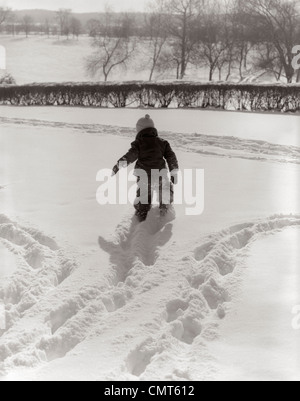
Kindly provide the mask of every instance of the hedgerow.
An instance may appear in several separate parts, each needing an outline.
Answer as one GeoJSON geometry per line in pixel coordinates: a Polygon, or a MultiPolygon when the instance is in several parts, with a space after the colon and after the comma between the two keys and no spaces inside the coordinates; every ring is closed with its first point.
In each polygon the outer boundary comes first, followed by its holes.
{"type": "Polygon", "coordinates": [[[15,85],[0,86],[0,105],[31,106],[70,106],[114,108],[136,107],[159,108],[190,108],[232,110],[265,111],[294,112],[300,111],[300,85],[268,84],[202,83],[175,81],[177,82],[167,82],[151,83],[147,82],[105,83],[89,83],[35,84],[19,86],[15,85]]]}

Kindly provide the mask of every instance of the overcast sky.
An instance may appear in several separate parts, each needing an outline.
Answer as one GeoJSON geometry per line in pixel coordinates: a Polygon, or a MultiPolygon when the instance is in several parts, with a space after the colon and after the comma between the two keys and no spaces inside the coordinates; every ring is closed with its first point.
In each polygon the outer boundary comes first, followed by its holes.
{"type": "Polygon", "coordinates": [[[61,8],[69,8],[76,12],[98,12],[103,10],[106,3],[113,7],[115,11],[122,11],[126,10],[133,11],[143,11],[145,5],[149,3],[149,0],[0,0],[0,6],[8,6],[14,9],[44,9],[55,10],[61,8]]]}

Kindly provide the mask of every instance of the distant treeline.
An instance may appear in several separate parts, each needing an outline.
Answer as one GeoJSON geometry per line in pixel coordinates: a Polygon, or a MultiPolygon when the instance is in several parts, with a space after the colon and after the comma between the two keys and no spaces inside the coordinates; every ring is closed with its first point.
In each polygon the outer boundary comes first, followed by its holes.
{"type": "MultiPolygon", "coordinates": [[[[98,13],[73,13],[71,9],[61,9],[57,11],[39,10],[31,10],[13,11],[9,9],[0,8],[0,14],[6,12],[5,21],[1,22],[1,15],[0,18],[0,33],[10,35],[35,34],[51,36],[64,36],[68,38],[72,36],[88,35],[92,37],[96,34],[100,34],[102,30],[101,27],[105,24],[106,16],[106,12],[98,13]]],[[[128,36],[129,32],[128,29],[130,26],[130,35],[138,37],[143,37],[148,36],[147,30],[144,23],[147,17],[147,13],[119,13],[111,12],[111,27],[115,36],[128,36]]]]}
{"type": "Polygon", "coordinates": [[[92,83],[64,84],[50,84],[0,87],[0,104],[18,106],[65,106],[115,108],[135,107],[154,108],[192,108],[224,110],[293,112],[300,112],[300,85],[263,85],[241,84],[217,84],[209,83],[205,84],[185,82],[163,83],[134,82],[126,83],[108,83],[96,84],[92,83]]]}
{"type": "Polygon", "coordinates": [[[0,8],[0,29],[10,35],[39,33],[46,36],[71,37],[79,38],[80,34],[87,34],[93,39],[92,44],[94,51],[86,66],[88,72],[93,76],[103,77],[106,82],[116,67],[126,67],[132,59],[142,59],[149,70],[149,80],[157,78],[161,72],[167,72],[169,76],[184,80],[190,67],[208,71],[208,80],[239,81],[244,82],[259,74],[266,72],[279,82],[285,81],[289,83],[300,82],[300,69],[296,67],[294,62],[296,46],[300,44],[300,9],[299,0],[152,0],[152,6],[147,13],[114,13],[109,9],[84,21],[84,14],[77,15],[68,9],[61,9],[51,14],[51,18],[43,16],[44,20],[36,19],[39,13],[30,12],[19,17],[9,9],[0,8]]]}

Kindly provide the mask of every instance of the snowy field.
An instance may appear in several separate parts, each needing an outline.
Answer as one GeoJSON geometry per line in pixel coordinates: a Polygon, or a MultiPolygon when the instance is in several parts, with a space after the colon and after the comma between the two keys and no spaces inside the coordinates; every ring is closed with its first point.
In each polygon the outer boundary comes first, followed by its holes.
{"type": "MultiPolygon", "coordinates": [[[[87,75],[86,70],[86,59],[91,56],[94,50],[91,46],[91,38],[84,36],[80,36],[79,40],[61,38],[53,37],[49,38],[37,35],[27,38],[23,35],[19,35],[15,37],[7,35],[0,35],[0,44],[6,48],[7,54],[7,70],[15,79],[18,85],[36,82],[40,83],[47,82],[80,82],[104,80],[104,77],[100,75],[94,78],[87,75]]],[[[117,68],[113,70],[110,76],[110,80],[128,80],[148,80],[150,75],[150,63],[151,55],[149,52],[149,44],[143,42],[137,45],[137,50],[133,56],[125,69],[117,68]]],[[[187,79],[207,81],[209,77],[209,72],[207,68],[193,68],[189,67],[187,73],[187,79]]],[[[156,74],[155,79],[175,79],[176,76],[175,71],[156,74]]],[[[271,76],[269,81],[273,81],[271,76]]]]}
{"type": "Polygon", "coordinates": [[[85,64],[84,60],[91,54],[90,41],[88,38],[81,38],[80,41],[74,40],[58,40],[55,37],[50,39],[38,36],[27,38],[21,35],[16,37],[4,36],[0,36],[0,45],[5,46],[7,53],[7,71],[12,74],[18,85],[35,82],[54,82],[77,81],[87,81],[88,79],[85,73],[85,64]]]}
{"type": "MultiPolygon", "coordinates": [[[[12,74],[18,85],[36,82],[79,82],[103,80],[104,78],[100,75],[92,79],[86,72],[86,60],[93,52],[91,45],[91,38],[85,36],[81,36],[78,41],[73,39],[67,40],[64,38],[51,37],[31,36],[27,38],[21,35],[15,37],[2,35],[0,37],[0,45],[5,46],[7,53],[7,70],[12,74]]],[[[122,76],[122,80],[149,80],[150,70],[145,59],[149,57],[147,54],[147,45],[142,45],[141,49],[136,54],[125,70],[117,68],[110,74],[110,79],[117,80],[122,76]]],[[[201,79],[208,80],[208,72],[201,76],[201,79]]]]}
{"type": "Polygon", "coordinates": [[[292,309],[300,303],[299,287],[300,273],[300,206],[299,202],[300,158],[300,118],[291,116],[193,111],[151,111],[158,127],[175,148],[182,168],[200,168],[205,170],[205,212],[200,216],[186,217],[184,206],[176,206],[176,220],[158,221],[155,208],[146,222],[139,225],[135,223],[131,206],[99,206],[96,201],[96,173],[103,168],[111,168],[128,149],[136,120],[144,112],[137,110],[100,110],[0,107],[0,297],[6,308],[6,329],[0,331],[0,375],[5,380],[300,380],[300,332],[292,328],[292,309]]]}

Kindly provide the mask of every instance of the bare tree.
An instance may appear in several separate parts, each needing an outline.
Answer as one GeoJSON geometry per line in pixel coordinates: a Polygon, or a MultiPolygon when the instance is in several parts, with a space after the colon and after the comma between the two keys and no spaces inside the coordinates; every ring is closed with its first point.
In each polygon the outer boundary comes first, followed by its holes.
{"type": "Polygon", "coordinates": [[[178,76],[181,80],[185,77],[187,68],[191,60],[192,51],[194,51],[197,40],[195,33],[197,18],[200,12],[201,0],[166,0],[166,9],[169,13],[168,24],[169,31],[174,40],[173,45],[175,58],[174,60],[175,64],[179,64],[179,72],[178,76]]]}
{"type": "Polygon", "coordinates": [[[239,74],[241,81],[242,79],[243,81],[245,72],[248,70],[249,57],[251,52],[253,51],[256,42],[252,42],[248,37],[247,39],[247,32],[246,34],[245,29],[246,28],[241,25],[239,26],[238,26],[236,30],[235,41],[235,52],[238,65],[239,74]]]}
{"type": "Polygon", "coordinates": [[[150,65],[150,72],[149,81],[152,81],[154,73],[158,66],[159,62],[162,58],[163,53],[168,37],[167,21],[168,17],[165,11],[165,0],[155,0],[154,6],[151,2],[151,12],[149,12],[145,18],[146,28],[147,33],[149,36],[149,47],[150,59],[148,64],[150,65]]]}
{"type": "Polygon", "coordinates": [[[182,79],[180,78],[181,70],[181,51],[179,47],[178,49],[178,43],[173,41],[170,41],[162,53],[160,58],[158,59],[156,68],[158,72],[162,75],[165,75],[166,72],[175,71],[175,75],[177,80],[182,79]]]}
{"type": "Polygon", "coordinates": [[[64,35],[68,37],[70,32],[70,18],[72,11],[71,9],[60,9],[56,14],[58,23],[59,25],[60,32],[60,36],[64,36],[64,35]]]}
{"type": "Polygon", "coordinates": [[[101,31],[101,23],[99,20],[95,19],[91,19],[87,22],[86,26],[88,33],[89,36],[93,38],[95,38],[101,31]]]}
{"type": "Polygon", "coordinates": [[[10,8],[0,7],[0,26],[6,22],[9,17],[11,13],[11,9],[10,8]]]}
{"type": "Polygon", "coordinates": [[[116,36],[113,28],[112,19],[112,14],[110,11],[106,11],[105,16],[105,20],[103,25],[101,34],[97,34],[92,43],[92,47],[97,50],[93,53],[91,57],[87,59],[86,68],[89,75],[94,76],[100,73],[104,76],[105,83],[108,81],[109,76],[116,67],[125,67],[135,50],[135,43],[130,37],[116,36]]]}
{"type": "MultiPolygon", "coordinates": [[[[217,19],[219,22],[219,31],[217,36],[219,43],[222,43],[222,46],[220,46],[223,50],[217,60],[217,68],[219,72],[219,80],[223,80],[223,71],[226,67],[227,71],[225,80],[227,81],[230,79],[233,70],[238,59],[237,45],[239,43],[244,46],[244,51],[247,47],[248,50],[247,44],[244,45],[244,41],[247,43],[247,39],[240,35],[240,31],[237,30],[236,25],[236,5],[235,0],[222,0],[221,6],[217,14],[217,19]]],[[[246,57],[248,57],[248,53],[244,52],[246,57]]],[[[244,63],[246,58],[243,58],[244,63]]]]}
{"type": "Polygon", "coordinates": [[[226,11],[219,1],[215,1],[207,5],[203,13],[199,19],[198,38],[198,43],[192,55],[193,63],[198,66],[204,66],[208,67],[209,73],[209,81],[212,81],[216,70],[219,70],[219,78],[221,81],[222,75],[222,70],[226,64],[230,64],[230,69],[232,64],[232,49],[233,45],[232,38],[232,34],[230,30],[231,24],[230,20],[226,11]]]}
{"type": "Polygon", "coordinates": [[[53,25],[52,29],[51,30],[52,35],[58,37],[59,37],[59,30],[57,25],[53,25]]]}
{"type": "Polygon", "coordinates": [[[51,31],[51,26],[49,20],[50,19],[46,19],[44,23],[43,29],[45,36],[46,34],[49,39],[51,31]]]}
{"type": "Polygon", "coordinates": [[[235,59],[239,73],[241,81],[245,78],[245,72],[249,70],[249,60],[251,52],[254,50],[255,46],[259,43],[260,35],[256,28],[256,24],[255,20],[244,11],[244,5],[242,0],[233,0],[233,7],[231,15],[234,41],[234,49],[235,59]]]}
{"type": "Polygon", "coordinates": [[[259,70],[260,73],[263,69],[264,73],[269,72],[274,75],[275,79],[279,82],[282,77],[283,69],[282,64],[281,64],[276,51],[272,43],[268,42],[264,42],[258,45],[256,49],[256,53],[254,59],[254,64],[255,68],[259,70]]]}
{"type": "Polygon", "coordinates": [[[70,22],[70,29],[71,33],[73,36],[74,39],[76,36],[78,40],[80,33],[81,35],[82,29],[82,25],[80,20],[74,17],[73,17],[70,22]]]}
{"type": "Polygon", "coordinates": [[[31,16],[27,15],[26,14],[22,20],[23,29],[26,36],[27,39],[32,29],[33,24],[33,20],[31,16]]]}
{"type": "MultiPolygon", "coordinates": [[[[129,13],[126,12],[122,14],[122,16],[116,22],[116,26],[114,30],[114,35],[122,37],[127,38],[133,33],[136,21],[135,16],[129,13]]],[[[114,25],[113,20],[112,23],[114,25]]]]}
{"type": "Polygon", "coordinates": [[[292,65],[293,59],[293,54],[292,50],[294,46],[299,40],[299,29],[298,4],[297,0],[247,0],[244,5],[246,12],[250,15],[254,15],[258,22],[258,29],[264,33],[264,42],[266,48],[271,42],[274,53],[273,60],[267,57],[266,60],[269,61],[269,68],[272,68],[275,73],[281,75],[280,70],[282,69],[288,83],[292,83],[295,71],[292,65]]]}
{"type": "Polygon", "coordinates": [[[16,32],[16,27],[17,19],[15,14],[11,12],[8,16],[7,19],[7,28],[9,33],[13,36],[15,36],[16,32]]]}

